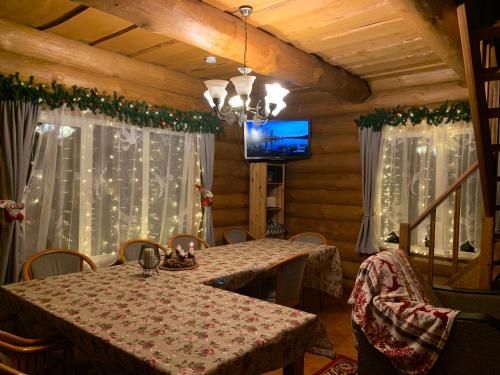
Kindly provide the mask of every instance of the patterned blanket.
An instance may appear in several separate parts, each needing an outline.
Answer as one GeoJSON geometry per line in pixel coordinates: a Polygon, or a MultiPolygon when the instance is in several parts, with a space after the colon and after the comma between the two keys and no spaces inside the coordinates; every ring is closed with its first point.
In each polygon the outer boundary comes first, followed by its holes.
{"type": "Polygon", "coordinates": [[[370,343],[378,350],[390,358],[396,369],[403,374],[425,374],[432,368],[445,344],[458,311],[449,309],[432,306],[428,295],[424,287],[417,277],[405,254],[402,250],[382,251],[365,260],[360,268],[354,288],[349,300],[349,304],[353,305],[352,317],[353,323],[358,324],[370,343]]]}

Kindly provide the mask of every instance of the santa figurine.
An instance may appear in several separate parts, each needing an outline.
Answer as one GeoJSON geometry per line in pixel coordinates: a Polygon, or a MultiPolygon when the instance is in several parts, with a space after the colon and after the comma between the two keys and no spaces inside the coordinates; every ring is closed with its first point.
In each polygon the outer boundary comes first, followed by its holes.
{"type": "Polygon", "coordinates": [[[202,206],[207,207],[209,207],[213,205],[213,198],[214,196],[212,192],[204,188],[202,185],[196,184],[195,186],[200,193],[201,195],[201,202],[202,206]]]}
{"type": "Polygon", "coordinates": [[[16,221],[22,221],[24,220],[24,216],[22,211],[24,208],[24,204],[22,203],[18,203],[14,201],[10,200],[0,200],[0,208],[3,208],[6,221],[9,222],[16,221]]]}

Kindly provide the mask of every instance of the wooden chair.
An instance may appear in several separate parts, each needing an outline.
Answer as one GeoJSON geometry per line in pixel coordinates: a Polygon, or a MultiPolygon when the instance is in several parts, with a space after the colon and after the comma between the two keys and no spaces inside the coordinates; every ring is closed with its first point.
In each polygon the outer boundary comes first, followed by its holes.
{"type": "Polygon", "coordinates": [[[301,306],[302,302],[302,294],[304,273],[306,264],[309,254],[305,253],[301,253],[290,257],[282,261],[276,263],[270,266],[265,270],[264,274],[268,274],[275,271],[274,283],[262,285],[261,299],[270,302],[290,307],[301,306]]]}
{"type": "Polygon", "coordinates": [[[326,239],[322,234],[314,232],[305,232],[292,236],[289,240],[289,241],[296,242],[302,242],[316,244],[327,244],[327,240],[326,239]]]}
{"type": "Polygon", "coordinates": [[[198,237],[188,234],[178,234],[168,239],[168,247],[174,249],[177,245],[181,245],[183,249],[188,249],[191,242],[193,242],[195,250],[199,250],[205,248],[209,248],[210,246],[206,241],[198,237]]]}
{"type": "Polygon", "coordinates": [[[248,241],[255,240],[255,237],[249,232],[243,229],[239,228],[230,228],[223,233],[223,238],[224,244],[234,244],[248,241]]]}
{"type": "MultiPolygon", "coordinates": [[[[289,240],[289,241],[294,242],[301,242],[315,244],[325,245],[327,244],[327,240],[326,239],[322,234],[314,232],[305,232],[292,236],[289,240]]],[[[321,312],[322,308],[322,294],[320,290],[318,290],[319,309],[321,312]]]]}
{"type": "Polygon", "coordinates": [[[166,252],[166,248],[159,244],[154,241],[147,239],[137,238],[139,239],[131,239],[122,243],[119,248],[119,253],[118,258],[120,262],[124,264],[128,261],[134,261],[139,259],[140,252],[142,245],[147,244],[158,246],[159,249],[165,253],[166,252]]]}
{"type": "Polygon", "coordinates": [[[8,366],[4,364],[0,363],[0,375],[27,375],[26,373],[19,371],[8,366]]]}
{"type": "MultiPolygon", "coordinates": [[[[9,358],[11,367],[4,365],[0,370],[0,374],[28,374],[51,373],[53,369],[47,368],[47,354],[58,351],[63,351],[63,369],[65,374],[71,374],[74,372],[73,363],[72,343],[61,337],[39,338],[24,338],[8,332],[0,330],[0,351],[9,358]]],[[[57,361],[56,366],[59,366],[60,361],[57,361]]]]}
{"type": "Polygon", "coordinates": [[[92,271],[96,271],[96,265],[88,256],[77,251],[65,249],[48,249],[34,254],[27,259],[23,265],[22,270],[22,276],[25,281],[33,279],[40,279],[53,276],[83,271],[86,262],[92,271]]]}

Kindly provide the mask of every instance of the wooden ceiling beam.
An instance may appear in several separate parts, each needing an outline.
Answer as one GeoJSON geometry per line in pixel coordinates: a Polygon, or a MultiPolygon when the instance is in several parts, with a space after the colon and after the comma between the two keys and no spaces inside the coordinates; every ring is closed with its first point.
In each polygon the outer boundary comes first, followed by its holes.
{"type": "MultiPolygon", "coordinates": [[[[75,1],[130,21],[147,30],[168,36],[197,47],[216,55],[242,63],[244,46],[244,26],[241,20],[216,8],[197,0],[123,0],[118,2],[114,0],[77,0],[75,1]]],[[[328,92],[343,100],[351,102],[363,102],[370,94],[369,87],[366,81],[342,69],[326,63],[320,59],[294,47],[263,31],[249,25],[248,30],[248,50],[247,57],[248,65],[257,73],[284,79],[302,87],[310,87],[328,92]]]]}
{"type": "Polygon", "coordinates": [[[57,63],[28,56],[7,52],[0,49],[0,73],[7,75],[15,72],[19,72],[22,79],[27,80],[30,76],[34,76],[37,83],[49,83],[55,80],[69,88],[75,85],[82,87],[96,88],[101,92],[108,94],[115,92],[126,97],[129,100],[146,101],[149,105],[166,106],[181,110],[209,110],[205,100],[199,99],[195,99],[191,97],[175,94],[156,88],[114,77],[105,76],[92,71],[85,70],[67,66],[57,63]]]}
{"type": "Polygon", "coordinates": [[[358,113],[372,111],[376,108],[392,108],[400,105],[405,106],[429,104],[457,100],[468,100],[468,92],[467,88],[462,87],[456,82],[446,82],[444,83],[414,86],[401,89],[396,89],[374,93],[368,100],[363,103],[357,104],[335,103],[333,98],[327,94],[323,94],[323,98],[315,97],[313,101],[309,101],[301,100],[299,95],[294,96],[294,100],[287,104],[287,108],[283,111],[283,115],[292,118],[301,118],[323,116],[339,114],[358,113]]]}
{"type": "Polygon", "coordinates": [[[422,38],[431,48],[447,65],[453,69],[464,83],[466,80],[457,17],[456,3],[452,0],[388,0],[422,38]]]}
{"type": "Polygon", "coordinates": [[[109,77],[118,78],[136,83],[170,92],[170,93],[190,97],[194,100],[202,99],[203,85],[201,80],[182,73],[171,71],[159,66],[151,64],[110,52],[50,33],[41,31],[8,21],[0,18],[0,50],[13,53],[32,57],[71,67],[94,72],[109,77]]]}

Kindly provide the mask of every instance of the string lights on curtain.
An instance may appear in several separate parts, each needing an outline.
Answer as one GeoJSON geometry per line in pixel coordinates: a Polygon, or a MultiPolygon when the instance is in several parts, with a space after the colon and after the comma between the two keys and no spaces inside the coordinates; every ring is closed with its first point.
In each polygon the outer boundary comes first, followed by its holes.
{"type": "Polygon", "coordinates": [[[200,134],[171,131],[167,129],[140,128],[83,113],[67,111],[59,116],[53,115],[60,110],[43,111],[37,135],[37,150],[32,165],[32,175],[28,183],[26,194],[26,211],[31,220],[25,223],[27,236],[26,247],[33,250],[50,246],[75,248],[99,261],[113,254],[120,243],[130,238],[147,237],[164,244],[172,234],[179,232],[194,232],[199,228],[202,215],[200,200],[195,185],[200,183],[200,164],[197,150],[200,134]]]}
{"type": "Polygon", "coordinates": [[[266,94],[263,106],[260,99],[254,107],[251,106],[251,96],[252,87],[256,77],[249,74],[253,71],[247,64],[247,44],[248,40],[247,19],[253,11],[253,7],[245,5],[240,7],[239,10],[244,20],[244,66],[237,69],[241,74],[230,79],[236,91],[237,95],[230,98],[227,104],[224,103],[228,93],[226,89],[229,81],[225,80],[207,80],[204,82],[208,90],[203,93],[210,106],[221,120],[231,123],[237,123],[242,127],[247,120],[251,120],[258,125],[263,125],[270,119],[278,115],[282,109],[286,108],[286,104],[283,99],[290,92],[277,83],[271,84],[266,84],[266,94]]]}
{"type": "MultiPolygon", "coordinates": [[[[380,240],[384,242],[390,238],[392,233],[399,233],[399,224],[413,219],[421,213],[476,160],[475,145],[472,126],[469,122],[462,121],[454,124],[442,124],[436,127],[425,122],[410,128],[389,126],[383,127],[381,155],[379,168],[381,172],[377,185],[376,209],[377,215],[377,233],[380,240]]],[[[477,173],[463,186],[460,212],[461,216],[460,223],[459,243],[470,242],[477,248],[480,242],[481,214],[481,193],[477,173]]],[[[448,199],[436,210],[436,253],[443,256],[451,256],[453,241],[454,199],[448,199]]],[[[427,255],[429,236],[429,225],[427,220],[414,230],[411,253],[427,255]]],[[[460,251],[460,257],[469,256],[460,251]]]]}

